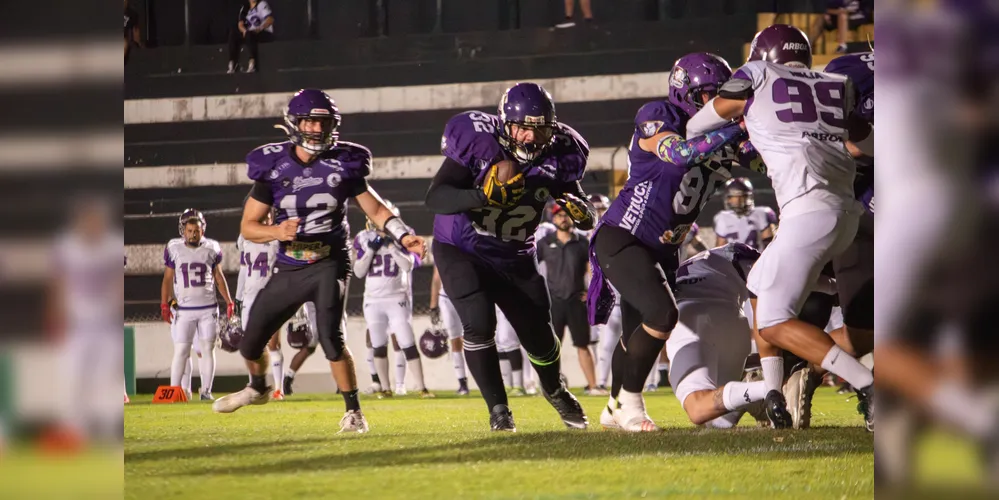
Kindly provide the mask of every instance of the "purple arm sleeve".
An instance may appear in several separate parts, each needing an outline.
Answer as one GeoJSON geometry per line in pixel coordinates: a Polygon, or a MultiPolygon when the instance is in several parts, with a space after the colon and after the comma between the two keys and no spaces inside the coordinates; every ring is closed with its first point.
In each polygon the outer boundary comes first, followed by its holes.
{"type": "Polygon", "coordinates": [[[685,141],[680,135],[669,135],[659,142],[656,154],[663,161],[688,168],[704,162],[715,152],[721,149],[727,144],[744,136],[744,132],[736,122],[705,134],[685,141]]]}

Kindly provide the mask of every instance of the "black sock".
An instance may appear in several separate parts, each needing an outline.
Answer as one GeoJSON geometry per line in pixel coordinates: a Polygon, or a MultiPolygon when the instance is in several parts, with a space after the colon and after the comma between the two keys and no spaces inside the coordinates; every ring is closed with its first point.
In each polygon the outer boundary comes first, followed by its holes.
{"type": "Polygon", "coordinates": [[[360,410],[360,406],[358,396],[358,390],[354,388],[354,390],[342,392],[342,394],[346,407],[346,411],[356,410],[360,410]]]}
{"type": "Polygon", "coordinates": [[[627,353],[623,348],[621,342],[618,342],[612,356],[611,379],[611,395],[616,399],[620,392],[624,377],[624,368],[627,362],[627,353]]]}
{"type": "Polygon", "coordinates": [[[562,387],[560,365],[560,360],[558,359],[550,364],[542,366],[538,365],[533,365],[538,376],[538,381],[544,391],[549,395],[555,393],[562,387]]]}
{"type": "Polygon", "coordinates": [[[464,351],[468,369],[480,390],[489,410],[498,404],[508,405],[508,401],[499,365],[499,355],[494,345],[481,349],[464,351]]]}
{"type": "Polygon", "coordinates": [[[250,377],[251,378],[250,387],[262,394],[267,392],[266,374],[262,375],[255,375],[251,374],[250,377]]]}
{"type": "Polygon", "coordinates": [[[520,349],[516,349],[518,350],[507,352],[507,357],[511,364],[512,371],[524,370],[524,362],[523,355],[520,349]]]}
{"type": "Polygon", "coordinates": [[[378,375],[377,374],[373,374],[371,375],[372,381],[373,383],[380,384],[380,380],[378,375]]]}
{"type": "Polygon", "coordinates": [[[623,389],[633,393],[641,393],[644,387],[646,379],[658,360],[661,351],[666,341],[651,336],[643,328],[634,332],[628,342],[628,361],[624,371],[623,389]]]}
{"type": "Polygon", "coordinates": [[[459,378],[458,380],[460,387],[466,387],[467,385],[467,378],[459,378]]]}

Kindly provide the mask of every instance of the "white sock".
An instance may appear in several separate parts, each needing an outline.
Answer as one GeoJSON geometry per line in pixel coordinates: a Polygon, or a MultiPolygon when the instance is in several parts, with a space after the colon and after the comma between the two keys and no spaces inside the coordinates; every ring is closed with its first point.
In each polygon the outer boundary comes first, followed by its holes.
{"type": "Polygon", "coordinates": [[[627,408],[644,407],[644,400],[641,393],[632,393],[625,390],[621,389],[618,396],[617,401],[622,409],[627,408]]]}
{"type": "Polygon", "coordinates": [[[201,340],[202,354],[198,362],[199,366],[200,384],[200,393],[206,394],[211,393],[215,374],[216,359],[215,355],[214,340],[201,340]]]}
{"type": "Polygon", "coordinates": [[[371,348],[367,348],[367,355],[366,359],[368,363],[369,369],[369,373],[374,375],[377,374],[380,379],[381,375],[377,372],[374,360],[374,350],[371,348]]]}
{"type": "Polygon", "coordinates": [[[732,412],[712,420],[707,423],[707,427],[718,429],[729,429],[735,427],[742,416],[744,412],[732,412]]]}
{"type": "Polygon", "coordinates": [[[395,353],[395,384],[397,388],[405,388],[406,366],[406,361],[405,354],[400,350],[395,353]]]}
{"type": "Polygon", "coordinates": [[[645,384],[646,387],[653,386],[658,386],[659,378],[659,372],[657,366],[653,366],[648,375],[645,384]]]}
{"type": "Polygon", "coordinates": [[[174,353],[171,365],[171,375],[170,386],[183,386],[183,380],[185,377],[185,366],[189,364],[191,353],[191,343],[174,343],[174,353]]]}
{"type": "Polygon", "coordinates": [[[189,356],[184,366],[184,372],[183,376],[181,380],[181,386],[183,390],[187,393],[191,392],[192,381],[193,367],[193,360],[189,356]]]}
{"type": "Polygon", "coordinates": [[[662,361],[658,363],[658,370],[661,371],[667,371],[668,373],[669,367],[669,363],[667,362],[662,362],[662,361]]]}
{"type": "Polygon", "coordinates": [[[465,363],[463,352],[459,351],[451,351],[451,358],[453,363],[455,374],[457,379],[462,379],[467,378],[465,363]]]}
{"type": "Polygon", "coordinates": [[[418,357],[411,360],[406,359],[406,365],[411,373],[416,385],[415,389],[420,392],[426,389],[422,367],[422,363],[421,358],[418,357]]]}
{"type": "Polygon", "coordinates": [[[513,387],[524,388],[524,369],[518,370],[511,370],[511,375],[513,387]]]}
{"type": "Polygon", "coordinates": [[[269,354],[271,363],[273,379],[275,383],[274,387],[278,390],[283,390],[283,352],[279,349],[269,351],[269,354]]]}
{"type": "Polygon", "coordinates": [[[293,379],[295,375],[295,370],[289,368],[283,371],[286,373],[284,373],[285,377],[291,378],[293,379]]]}
{"type": "Polygon", "coordinates": [[[783,385],[784,367],[784,361],[782,356],[776,356],[774,357],[761,357],[761,362],[765,386],[768,393],[773,390],[780,391],[783,385]]]}
{"type": "Polygon", "coordinates": [[[733,411],[739,410],[754,402],[759,401],[764,399],[768,391],[766,383],[761,380],[756,382],[730,382],[723,387],[723,403],[726,409],[733,411]]]}
{"type": "Polygon", "coordinates": [[[865,367],[855,358],[848,354],[839,347],[834,345],[827,354],[823,360],[821,367],[841,377],[857,389],[863,389],[873,384],[873,376],[871,371],[865,367]]]}
{"type": "Polygon", "coordinates": [[[377,373],[379,378],[381,387],[385,390],[390,390],[391,386],[389,375],[389,365],[387,357],[374,357],[373,362],[376,369],[375,373],[377,373]]]}
{"type": "Polygon", "coordinates": [[[500,359],[500,364],[501,372],[504,383],[507,388],[513,387],[512,372],[512,365],[508,359],[500,359]]]}
{"type": "Polygon", "coordinates": [[[598,385],[606,387],[608,386],[608,381],[611,369],[611,361],[616,344],[610,344],[609,347],[604,345],[604,343],[599,343],[597,351],[597,361],[595,369],[598,385]]]}
{"type": "Polygon", "coordinates": [[[931,397],[930,405],[933,415],[946,422],[977,438],[985,438],[996,427],[996,408],[990,404],[990,399],[974,392],[966,386],[955,381],[945,380],[940,382],[931,397]]]}

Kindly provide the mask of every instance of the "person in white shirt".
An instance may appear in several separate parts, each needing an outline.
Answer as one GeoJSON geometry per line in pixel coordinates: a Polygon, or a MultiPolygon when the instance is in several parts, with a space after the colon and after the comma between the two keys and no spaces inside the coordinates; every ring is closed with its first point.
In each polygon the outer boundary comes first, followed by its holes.
{"type": "Polygon", "coordinates": [[[759,207],[755,206],[753,186],[749,179],[742,177],[728,180],[724,187],[724,205],[725,209],[717,213],[714,218],[714,231],[717,237],[716,246],[722,246],[729,242],[741,242],[755,249],[762,251],[775,235],[775,225],[777,221],[777,217],[774,211],[768,207],[759,207]]]}
{"type": "Polygon", "coordinates": [[[229,64],[227,72],[231,74],[236,72],[239,66],[239,54],[241,44],[245,43],[250,53],[250,58],[246,69],[247,73],[255,72],[258,68],[257,64],[258,56],[258,44],[273,41],[273,30],[274,18],[272,10],[266,0],[249,0],[248,4],[241,7],[237,29],[230,31],[229,42],[229,64]]]}
{"type": "MultiPolygon", "coordinates": [[[[421,360],[412,327],[412,271],[419,263],[419,258],[394,242],[382,231],[376,229],[369,223],[368,228],[357,234],[353,242],[355,256],[353,271],[358,278],[365,278],[364,315],[370,334],[371,344],[374,354],[374,363],[383,390],[382,396],[391,396],[388,363],[388,352],[389,331],[393,332],[406,357],[408,370],[412,375],[421,397],[434,397],[425,387],[421,360]]],[[[398,214],[398,209],[386,200],[385,205],[394,213],[398,214]]]]}
{"type": "Polygon", "coordinates": [[[216,287],[227,304],[227,318],[234,314],[234,303],[230,296],[226,280],[221,267],[222,251],[218,242],[203,236],[206,229],[206,223],[203,213],[193,209],[187,209],[181,215],[178,228],[181,237],[170,240],[164,251],[165,270],[161,292],[161,313],[164,320],[171,324],[171,332],[175,346],[173,361],[171,365],[171,386],[181,386],[181,382],[196,336],[200,349],[199,366],[201,377],[200,399],[205,400],[214,400],[211,394],[215,368],[215,346],[217,338],[218,305],[215,292],[216,287]]]}

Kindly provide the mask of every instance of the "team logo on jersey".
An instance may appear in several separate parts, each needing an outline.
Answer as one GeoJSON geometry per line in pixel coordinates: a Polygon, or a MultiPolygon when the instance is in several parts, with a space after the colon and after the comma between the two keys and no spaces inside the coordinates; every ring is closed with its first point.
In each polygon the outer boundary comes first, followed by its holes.
{"type": "Polygon", "coordinates": [[[281,184],[283,188],[287,188],[291,185],[291,181],[289,179],[285,178],[283,180],[282,178],[281,184]]]}
{"type": "Polygon", "coordinates": [[[340,175],[336,173],[332,173],[326,178],[326,182],[329,187],[334,188],[340,184],[342,179],[340,175]]]}
{"type": "Polygon", "coordinates": [[[874,108],[874,101],[873,97],[868,97],[870,98],[866,99],[863,106],[865,110],[873,110],[874,108]]]}
{"type": "Polygon", "coordinates": [[[688,79],[687,73],[685,69],[681,67],[677,66],[673,70],[670,76],[670,86],[677,88],[681,88],[687,83],[688,79]]]}
{"type": "Polygon", "coordinates": [[[547,200],[550,195],[550,191],[546,188],[542,187],[535,191],[535,199],[540,202],[547,200]]]}
{"type": "Polygon", "coordinates": [[[550,178],[554,179],[556,175],[556,166],[551,164],[544,164],[538,167],[542,174],[550,178]]]}
{"type": "Polygon", "coordinates": [[[654,136],[661,128],[665,123],[662,121],[647,121],[640,124],[640,129],[644,137],[648,138],[654,136]]]}
{"type": "Polygon", "coordinates": [[[310,167],[307,167],[303,168],[303,176],[306,177],[311,177],[312,175],[313,169],[310,167]]]}
{"type": "Polygon", "coordinates": [[[323,180],[321,178],[317,178],[296,176],[292,182],[292,191],[297,192],[302,189],[322,184],[323,180]]]}
{"type": "Polygon", "coordinates": [[[269,177],[271,180],[274,180],[278,178],[280,174],[279,173],[276,169],[272,169],[270,172],[269,177]]]}

